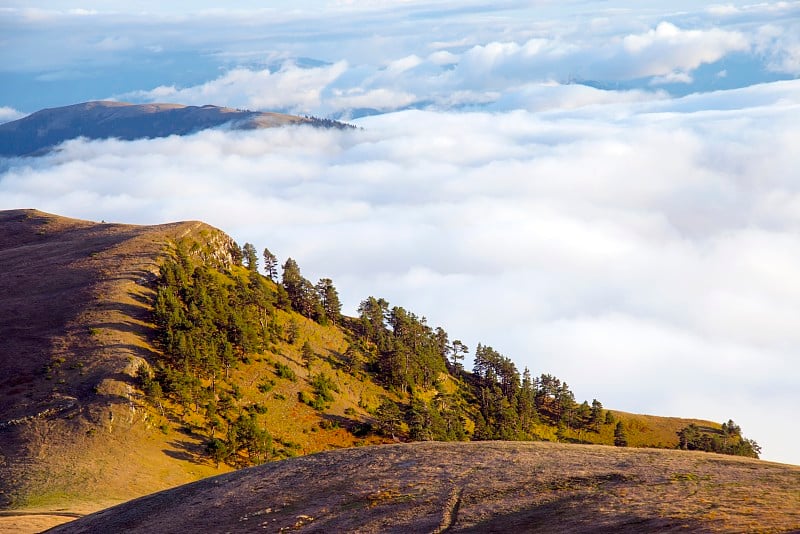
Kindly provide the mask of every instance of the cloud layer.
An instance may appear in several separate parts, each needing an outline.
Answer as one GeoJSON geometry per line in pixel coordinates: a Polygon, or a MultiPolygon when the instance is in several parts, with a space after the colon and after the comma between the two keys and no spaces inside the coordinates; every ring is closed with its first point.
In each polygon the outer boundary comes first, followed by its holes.
{"type": "Polygon", "coordinates": [[[602,88],[661,90],[677,95],[749,85],[800,76],[800,2],[731,3],[709,7],[686,1],[644,8],[637,2],[606,3],[580,0],[552,3],[510,1],[492,5],[481,1],[327,2],[272,3],[267,8],[240,1],[221,9],[203,2],[194,2],[191,13],[168,3],[145,2],[134,8],[117,1],[89,1],[80,10],[58,0],[42,1],[38,5],[12,1],[0,10],[0,26],[5,30],[0,48],[0,74],[12,83],[0,85],[0,105],[35,112],[32,101],[51,106],[83,100],[113,97],[143,101],[179,99],[188,104],[214,104],[257,109],[276,109],[326,116],[352,116],[413,108],[430,109],[497,108],[548,83],[579,82],[602,88]]]}
{"type": "Polygon", "coordinates": [[[282,257],[294,256],[308,278],[333,277],[350,313],[371,293],[413,310],[469,344],[488,343],[534,373],[551,372],[567,380],[580,398],[595,396],[613,409],[724,420],[732,417],[764,447],[764,457],[799,464],[794,408],[800,405],[798,347],[800,191],[797,176],[800,133],[800,1],[712,4],[676,0],[666,5],[576,0],[553,2],[451,0],[271,2],[193,2],[190,13],[176,3],[85,0],[79,8],[63,0],[9,0],[0,11],[0,123],[40,108],[109,97],[353,117],[365,130],[342,132],[297,128],[252,132],[207,131],[190,137],[135,141],[70,141],[48,158],[0,161],[0,209],[32,207],[75,217],[142,223],[200,218],[282,257]]]}
{"type": "MultiPolygon", "coordinates": [[[[426,317],[472,347],[478,342],[488,343],[534,373],[551,372],[567,380],[580,399],[596,397],[613,409],[724,420],[731,417],[763,445],[766,458],[800,463],[795,446],[800,434],[788,425],[799,402],[800,364],[797,359],[800,288],[795,270],[800,263],[800,188],[796,176],[800,121],[800,81],[789,81],[673,99],[554,85],[529,93],[537,111],[460,112],[411,110],[362,119],[364,130],[343,132],[296,128],[247,132],[208,131],[190,137],[135,141],[71,141],[49,157],[14,162],[0,177],[0,209],[31,207],[82,218],[139,223],[202,219],[262,248],[267,246],[281,258],[295,257],[307,278],[333,277],[350,314],[367,295],[383,296],[426,317]]],[[[395,69],[417,68],[411,58],[395,69]]]]}

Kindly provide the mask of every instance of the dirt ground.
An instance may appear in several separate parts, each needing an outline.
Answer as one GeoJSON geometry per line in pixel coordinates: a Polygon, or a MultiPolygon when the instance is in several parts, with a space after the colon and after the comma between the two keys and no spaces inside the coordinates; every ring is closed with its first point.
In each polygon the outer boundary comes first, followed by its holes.
{"type": "Polygon", "coordinates": [[[800,528],[800,467],[697,452],[546,443],[477,442],[465,443],[440,443],[430,442],[347,449],[281,461],[208,479],[132,501],[56,528],[57,533],[120,532],[366,532],[607,532],[624,533],[665,532],[789,532],[800,528]]]}

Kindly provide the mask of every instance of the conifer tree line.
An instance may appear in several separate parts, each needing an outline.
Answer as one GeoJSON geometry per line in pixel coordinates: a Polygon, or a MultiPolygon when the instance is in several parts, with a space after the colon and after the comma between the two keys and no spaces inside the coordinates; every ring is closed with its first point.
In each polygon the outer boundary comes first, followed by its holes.
{"type": "MultiPolygon", "coordinates": [[[[315,284],[304,278],[297,263],[288,257],[282,265],[268,249],[262,251],[264,276],[259,271],[259,253],[252,243],[231,251],[234,265],[213,264],[196,259],[197,245],[178,245],[173,258],[161,265],[153,308],[163,356],[139,370],[140,381],[147,398],[164,413],[164,398],[177,407],[175,417],[202,416],[208,438],[206,451],[215,461],[238,465],[268,461],[273,455],[272,437],[259,421],[263,406],[243,403],[238,385],[231,378],[231,370],[281,343],[299,343],[296,320],[281,327],[277,319],[278,310],[297,313],[320,324],[342,328],[350,345],[340,357],[340,366],[348,372],[362,372],[396,393],[399,402],[386,397],[372,413],[372,430],[390,437],[414,440],[539,440],[555,427],[557,439],[568,440],[567,433],[600,432],[607,425],[613,426],[615,445],[627,446],[624,427],[597,401],[578,403],[566,382],[546,373],[534,377],[526,367],[521,373],[511,359],[481,343],[474,348],[472,371],[464,369],[463,361],[471,350],[459,339],[451,340],[444,328],[427,325],[427,319],[372,295],[360,303],[357,317],[343,317],[338,293],[331,278],[322,278],[315,284]]],[[[757,444],[730,430],[720,443],[691,429],[682,430],[681,447],[757,457],[757,444]]],[[[339,391],[325,374],[309,374],[307,381],[315,394],[300,393],[299,401],[323,412],[339,391]]],[[[289,367],[275,363],[275,379],[257,386],[260,392],[270,391],[276,380],[298,380],[289,367]]],[[[299,353],[309,370],[315,354],[306,341],[299,353]]]]}

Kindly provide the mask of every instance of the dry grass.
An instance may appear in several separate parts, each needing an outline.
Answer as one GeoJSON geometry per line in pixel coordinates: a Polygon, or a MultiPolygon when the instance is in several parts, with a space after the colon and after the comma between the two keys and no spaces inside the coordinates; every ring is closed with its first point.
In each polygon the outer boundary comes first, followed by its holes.
{"type": "Polygon", "coordinates": [[[134,501],[61,527],[56,532],[74,533],[124,529],[128,532],[222,531],[377,532],[631,532],[788,532],[800,528],[800,467],[694,452],[543,443],[421,443],[349,449],[282,461],[214,478],[134,501]]]}

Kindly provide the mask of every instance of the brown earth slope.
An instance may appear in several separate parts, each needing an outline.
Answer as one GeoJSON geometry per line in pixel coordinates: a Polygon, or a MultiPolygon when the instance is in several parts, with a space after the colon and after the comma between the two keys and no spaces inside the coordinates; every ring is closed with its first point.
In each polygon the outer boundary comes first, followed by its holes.
{"type": "Polygon", "coordinates": [[[212,467],[184,461],[186,443],[151,429],[147,414],[134,403],[133,376],[141,359],[151,355],[148,299],[152,291],[146,283],[158,269],[156,262],[171,241],[186,235],[203,235],[206,241],[217,240],[222,251],[230,238],[203,223],[193,222],[147,227],[95,223],[64,218],[32,210],[0,211],[0,403],[0,508],[18,507],[50,509],[53,504],[63,507],[79,501],[81,509],[93,509],[220,472],[212,467]]]}
{"type": "Polygon", "coordinates": [[[785,532],[800,529],[800,468],[735,457],[684,451],[618,448],[608,446],[496,442],[446,443],[431,442],[350,449],[286,460],[215,477],[132,501],[55,528],[57,533],[120,532],[430,532],[756,532],[785,532]]]}

